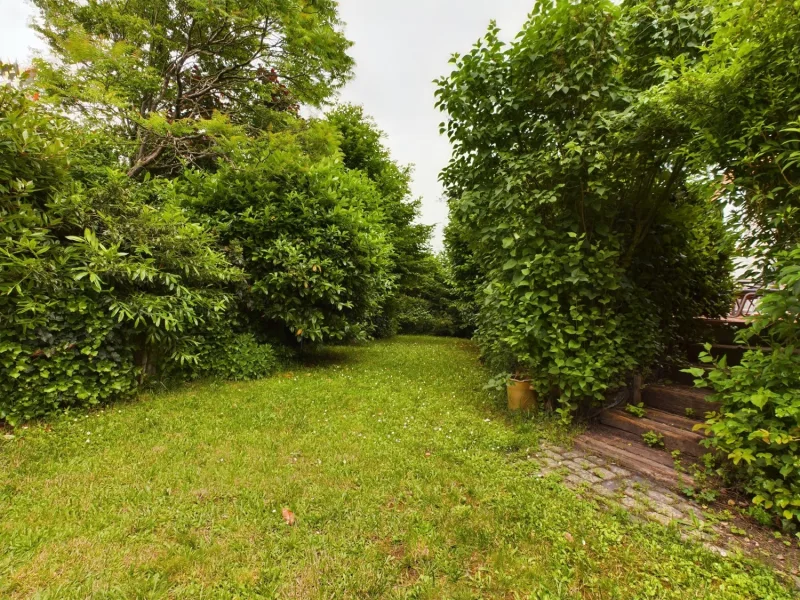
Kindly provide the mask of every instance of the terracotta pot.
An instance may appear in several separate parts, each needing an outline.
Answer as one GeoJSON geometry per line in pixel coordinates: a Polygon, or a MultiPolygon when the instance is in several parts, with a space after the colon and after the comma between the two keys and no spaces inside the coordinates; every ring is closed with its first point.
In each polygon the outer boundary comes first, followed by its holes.
{"type": "Polygon", "coordinates": [[[536,392],[531,388],[530,381],[522,380],[516,380],[512,379],[511,383],[507,386],[508,404],[508,409],[512,411],[524,410],[525,411],[535,410],[537,399],[536,392]]]}

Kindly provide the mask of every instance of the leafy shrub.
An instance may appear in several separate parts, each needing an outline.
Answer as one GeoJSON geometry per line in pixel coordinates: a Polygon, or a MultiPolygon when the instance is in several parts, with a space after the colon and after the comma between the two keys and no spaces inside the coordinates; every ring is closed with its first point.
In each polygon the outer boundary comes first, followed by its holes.
{"type": "Polygon", "coordinates": [[[456,326],[453,320],[449,315],[439,313],[429,301],[421,297],[401,296],[397,299],[399,306],[398,315],[399,331],[403,334],[454,335],[456,326]]]}
{"type": "Polygon", "coordinates": [[[68,147],[64,140],[69,134],[64,122],[53,118],[12,88],[0,86],[0,251],[0,385],[0,419],[14,424],[63,407],[90,405],[130,393],[135,385],[134,358],[110,313],[109,300],[81,293],[82,281],[74,278],[76,262],[70,254],[62,252],[53,232],[60,224],[59,212],[50,208],[53,196],[68,186],[68,147]]]}
{"type": "Polygon", "coordinates": [[[468,328],[462,321],[458,303],[457,293],[450,271],[450,265],[446,256],[430,254],[419,263],[417,276],[403,287],[404,292],[397,296],[397,317],[399,332],[407,334],[421,334],[445,336],[460,336],[468,333],[468,328]]]}
{"type": "Polygon", "coordinates": [[[135,367],[133,349],[124,337],[116,321],[109,313],[109,306],[85,297],[36,296],[20,304],[10,300],[0,303],[0,312],[5,322],[0,334],[0,419],[15,424],[65,408],[92,406],[128,396],[136,389],[138,371],[135,367]],[[36,311],[36,324],[27,322],[24,311],[30,308],[36,311]],[[15,319],[18,314],[24,318],[15,319]]]}
{"type": "Polygon", "coordinates": [[[643,442],[648,446],[654,448],[664,448],[664,436],[661,434],[653,431],[649,431],[642,434],[643,442]]]}
{"type": "Polygon", "coordinates": [[[681,152],[689,133],[648,97],[649,85],[662,79],[661,58],[677,57],[689,64],[701,55],[693,48],[706,37],[698,23],[708,16],[689,7],[676,17],[675,3],[657,1],[658,11],[634,9],[641,3],[626,3],[621,9],[604,0],[575,3],[560,1],[538,3],[533,15],[512,44],[504,45],[494,24],[470,53],[456,58],[454,72],[439,81],[438,104],[449,116],[442,127],[454,145],[453,158],[441,176],[448,191],[451,220],[447,240],[463,290],[475,297],[477,338],[487,362],[502,379],[518,369],[527,373],[540,397],[556,401],[561,417],[568,419],[581,401],[602,402],[613,388],[624,385],[631,372],[648,369],[693,333],[692,320],[699,315],[716,316],[726,313],[731,295],[729,244],[720,207],[709,205],[710,190],[701,184],[706,166],[693,173],[681,152]]]}
{"type": "Polygon", "coordinates": [[[293,129],[251,140],[240,140],[230,151],[231,162],[221,165],[217,172],[188,172],[178,187],[185,204],[214,228],[232,261],[243,266],[249,285],[242,298],[242,310],[251,317],[254,330],[314,342],[359,338],[369,335],[393,282],[389,271],[391,247],[386,242],[380,209],[380,197],[374,185],[362,173],[346,170],[336,153],[335,139],[330,127],[321,122],[304,127],[299,121],[293,129]]]}
{"type": "Polygon", "coordinates": [[[65,407],[91,405],[131,393],[137,382],[158,371],[161,361],[183,362],[196,360],[197,331],[209,326],[225,312],[229,299],[222,286],[240,276],[213,247],[213,238],[201,226],[189,222],[177,206],[162,201],[167,196],[163,182],[135,183],[112,169],[88,188],[70,177],[70,159],[80,160],[80,141],[67,123],[9,87],[0,87],[0,278],[0,391],[0,417],[14,424],[65,407]]]}
{"type": "MultiPolygon", "coordinates": [[[[422,299],[424,294],[430,290],[431,278],[439,265],[429,247],[432,227],[418,223],[421,201],[410,197],[411,167],[397,165],[383,143],[383,134],[359,106],[343,105],[326,114],[326,120],[335,127],[340,138],[340,148],[344,165],[349,169],[363,173],[374,185],[379,195],[379,205],[387,241],[390,246],[390,272],[394,281],[393,288],[384,300],[382,310],[376,318],[373,333],[376,337],[389,337],[399,332],[432,333],[433,322],[412,325],[413,317],[409,314],[403,315],[399,312],[410,298],[422,299]],[[397,320],[403,319],[405,326],[397,320]]],[[[436,281],[440,286],[441,293],[445,292],[444,283],[436,281]]]]}
{"type": "Polygon", "coordinates": [[[707,350],[700,358],[705,362],[713,362],[715,368],[708,372],[698,368],[687,370],[698,378],[698,385],[709,385],[714,391],[712,399],[721,403],[720,411],[712,415],[704,427],[713,434],[707,443],[724,452],[738,468],[737,474],[757,505],[795,525],[800,521],[800,385],[800,328],[797,324],[800,313],[800,246],[793,251],[778,254],[780,277],[775,288],[762,299],[757,316],[750,327],[740,332],[740,341],[745,343],[749,336],[757,335],[769,345],[768,349],[756,348],[746,352],[739,365],[729,367],[725,358],[715,361],[707,350]]]}
{"type": "Polygon", "coordinates": [[[638,405],[630,404],[626,405],[625,408],[626,412],[635,416],[638,418],[643,418],[646,416],[647,412],[645,408],[643,403],[636,404],[638,405]]]}
{"type": "Polygon", "coordinates": [[[259,343],[251,333],[243,333],[237,334],[229,331],[225,333],[220,333],[202,342],[196,363],[190,366],[192,375],[196,377],[208,377],[216,379],[238,381],[259,379],[270,375],[278,369],[280,362],[278,355],[273,347],[269,344],[259,343]]]}
{"type": "MultiPolygon", "coordinates": [[[[716,194],[730,204],[740,238],[740,247],[753,261],[749,276],[769,290],[759,304],[759,314],[739,336],[741,344],[757,340],[758,346],[747,352],[739,365],[731,367],[722,359],[707,376],[702,369],[691,370],[701,385],[709,385],[722,409],[708,421],[707,428],[714,434],[708,441],[731,459],[742,484],[753,495],[755,504],[788,526],[796,527],[800,518],[800,360],[795,351],[800,347],[800,228],[798,200],[800,189],[800,124],[797,119],[800,84],[797,75],[797,48],[800,43],[800,6],[795,2],[748,1],[734,4],[720,0],[705,3],[713,9],[713,22],[703,60],[691,66],[670,64],[680,74],[651,97],[693,134],[685,155],[719,173],[716,194]]],[[[715,362],[707,353],[703,358],[708,363],[715,362]]]]}
{"type": "Polygon", "coordinates": [[[740,365],[729,367],[720,362],[708,375],[708,382],[714,391],[712,399],[721,403],[720,411],[708,419],[705,428],[713,434],[708,443],[722,451],[738,466],[737,474],[741,477],[748,492],[753,495],[753,502],[789,521],[800,521],[800,436],[797,431],[800,424],[800,390],[797,385],[797,377],[800,372],[800,357],[793,346],[766,352],[759,349],[746,352],[740,365]]]}

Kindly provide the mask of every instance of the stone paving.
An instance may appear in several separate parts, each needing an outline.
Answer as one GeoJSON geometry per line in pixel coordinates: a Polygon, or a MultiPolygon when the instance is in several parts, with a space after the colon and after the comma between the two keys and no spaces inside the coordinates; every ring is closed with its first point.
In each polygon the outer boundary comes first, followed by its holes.
{"type": "Polygon", "coordinates": [[[539,477],[555,474],[562,475],[564,484],[579,493],[587,493],[605,503],[625,507],[634,518],[643,518],[669,526],[679,527],[684,538],[693,538],[701,542],[709,549],[723,555],[727,552],[718,545],[721,532],[717,527],[708,523],[703,514],[701,507],[684,497],[680,496],[665,486],[613,463],[606,458],[578,450],[569,450],[549,444],[532,458],[540,465],[539,477]]]}

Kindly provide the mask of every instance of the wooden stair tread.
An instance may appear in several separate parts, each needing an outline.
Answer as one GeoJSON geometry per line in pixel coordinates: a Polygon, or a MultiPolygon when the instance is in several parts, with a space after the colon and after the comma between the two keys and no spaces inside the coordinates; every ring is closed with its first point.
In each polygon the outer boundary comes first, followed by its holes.
{"type": "Polygon", "coordinates": [[[677,385],[673,384],[669,385],[659,384],[649,384],[643,388],[643,392],[646,390],[668,391],[675,394],[707,401],[705,398],[712,394],[711,390],[704,388],[699,388],[689,385],[677,385]]]}
{"type": "MultiPolygon", "coordinates": [[[[694,426],[704,422],[698,419],[693,419],[688,417],[654,408],[647,408],[645,417],[650,420],[660,422],[686,431],[693,432],[694,426]]],[[[695,432],[702,436],[703,434],[699,432],[695,432]]]]}
{"type": "Polygon", "coordinates": [[[614,428],[623,430],[640,436],[651,431],[655,432],[663,436],[664,444],[668,450],[679,450],[683,453],[700,456],[706,452],[699,442],[705,437],[698,433],[679,428],[670,424],[651,419],[646,416],[642,418],[636,417],[621,409],[614,409],[601,413],[600,422],[605,425],[614,428]]]}
{"type": "Polygon", "coordinates": [[[674,466],[674,461],[669,453],[664,450],[651,448],[645,445],[641,436],[622,430],[606,426],[598,423],[593,425],[589,430],[594,437],[600,438],[606,443],[626,451],[645,456],[650,460],[670,468],[674,466]]]}
{"type": "Polygon", "coordinates": [[[671,486],[679,484],[694,486],[694,482],[691,477],[685,474],[679,474],[672,466],[655,459],[659,451],[647,447],[642,444],[624,447],[628,442],[599,428],[593,428],[575,439],[575,446],[581,450],[602,456],[621,466],[671,486]]]}
{"type": "Polygon", "coordinates": [[[697,418],[703,418],[707,412],[718,411],[720,404],[706,399],[712,392],[688,386],[674,385],[650,385],[642,389],[642,400],[647,407],[678,415],[685,416],[687,407],[693,410],[697,418]]]}

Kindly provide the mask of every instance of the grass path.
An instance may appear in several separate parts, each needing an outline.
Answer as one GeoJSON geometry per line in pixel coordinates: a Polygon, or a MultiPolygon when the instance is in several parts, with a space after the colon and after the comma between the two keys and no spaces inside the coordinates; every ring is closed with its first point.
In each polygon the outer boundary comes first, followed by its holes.
{"type": "Polygon", "coordinates": [[[793,597],[768,570],[736,558],[724,559],[680,542],[675,533],[658,526],[631,524],[624,513],[606,513],[573,495],[554,480],[530,477],[535,468],[526,457],[548,426],[507,419],[499,401],[480,389],[485,379],[472,346],[466,341],[408,337],[364,346],[333,349],[313,365],[267,380],[244,384],[203,384],[22,431],[15,440],[0,441],[0,598],[536,598],[668,598],[761,599],[793,597]],[[295,526],[285,524],[281,512],[287,506],[296,516],[295,526]]]}

